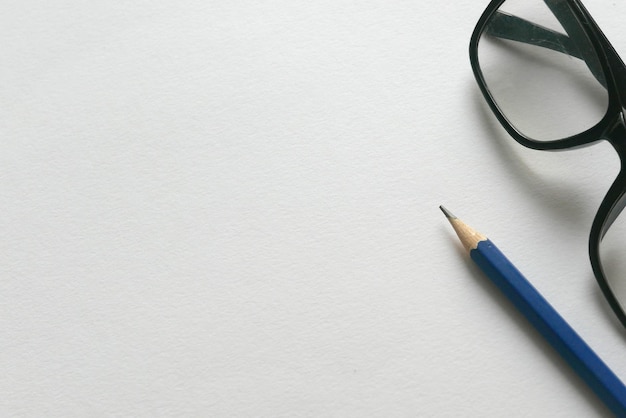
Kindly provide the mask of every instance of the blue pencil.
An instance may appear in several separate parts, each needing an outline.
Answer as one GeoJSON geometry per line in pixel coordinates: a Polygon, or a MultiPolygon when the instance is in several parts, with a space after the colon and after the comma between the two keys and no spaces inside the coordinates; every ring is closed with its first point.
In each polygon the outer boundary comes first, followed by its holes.
{"type": "Polygon", "coordinates": [[[489,278],[506,296],[588,385],[613,413],[620,417],[626,417],[626,388],[620,380],[574,330],[540,294],[488,238],[472,229],[441,206],[440,208],[446,216],[473,260],[489,278]]]}

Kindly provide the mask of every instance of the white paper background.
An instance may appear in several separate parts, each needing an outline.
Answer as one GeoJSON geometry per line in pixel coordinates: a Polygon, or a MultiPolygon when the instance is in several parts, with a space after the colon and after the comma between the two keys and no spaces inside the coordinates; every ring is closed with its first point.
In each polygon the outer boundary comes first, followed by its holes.
{"type": "MultiPolygon", "coordinates": [[[[607,416],[605,407],[468,260],[437,206],[442,204],[491,237],[615,371],[626,379],[626,335],[606,306],[591,273],[587,255],[587,237],[596,208],[619,168],[617,157],[607,144],[559,154],[523,149],[504,133],[483,103],[470,71],[467,48],[471,31],[487,2],[359,1],[167,1],[51,2],[20,0],[0,4],[0,202],[1,416],[48,417],[97,416],[326,417],[607,416]]],[[[594,1],[586,2],[619,50],[626,7],[594,1]]]]}

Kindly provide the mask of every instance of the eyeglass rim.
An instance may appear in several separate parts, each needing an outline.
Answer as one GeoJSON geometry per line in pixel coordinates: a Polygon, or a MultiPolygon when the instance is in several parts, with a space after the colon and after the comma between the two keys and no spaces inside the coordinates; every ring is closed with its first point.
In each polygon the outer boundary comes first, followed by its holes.
{"type": "Polygon", "coordinates": [[[478,55],[478,44],[481,36],[489,20],[498,9],[506,0],[492,0],[479,18],[471,36],[469,47],[470,64],[476,80],[483,96],[491,109],[505,130],[519,143],[529,148],[540,150],[555,150],[585,146],[605,139],[604,134],[616,115],[621,111],[622,107],[613,71],[616,64],[610,57],[617,54],[589,13],[579,0],[565,0],[573,9],[579,20],[583,22],[582,27],[594,47],[601,65],[604,77],[607,82],[608,104],[605,114],[595,125],[580,133],[560,139],[545,141],[533,139],[517,129],[505,116],[492,96],[480,67],[478,55]],[[608,56],[607,51],[613,53],[608,56]]]}

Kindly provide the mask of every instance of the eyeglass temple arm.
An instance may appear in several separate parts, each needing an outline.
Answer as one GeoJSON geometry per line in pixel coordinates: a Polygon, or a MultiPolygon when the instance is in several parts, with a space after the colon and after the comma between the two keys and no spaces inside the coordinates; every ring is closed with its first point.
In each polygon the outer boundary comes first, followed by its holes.
{"type": "MultiPolygon", "coordinates": [[[[573,35],[569,30],[570,36],[565,35],[533,23],[519,17],[499,11],[497,11],[492,17],[486,31],[487,34],[501,39],[506,39],[521,42],[546,48],[584,60],[591,72],[601,85],[606,87],[606,83],[602,69],[592,60],[585,59],[578,46],[581,42],[575,42],[574,39],[582,37],[573,35]]],[[[559,16],[564,28],[571,25],[563,23],[567,20],[561,13],[554,13],[559,16]]],[[[587,39],[583,35],[584,43],[588,43],[587,39]]]]}
{"type": "Polygon", "coordinates": [[[562,34],[543,27],[516,16],[498,11],[492,17],[486,30],[486,33],[495,37],[516,41],[547,48],[581,59],[583,58],[576,46],[568,36],[562,34]]]}

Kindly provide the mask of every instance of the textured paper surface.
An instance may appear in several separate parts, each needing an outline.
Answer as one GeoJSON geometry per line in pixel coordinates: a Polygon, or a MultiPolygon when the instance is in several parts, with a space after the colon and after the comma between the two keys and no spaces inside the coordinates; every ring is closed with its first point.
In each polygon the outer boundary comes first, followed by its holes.
{"type": "MultiPolygon", "coordinates": [[[[467,54],[469,35],[485,4],[468,0],[451,3],[393,1],[143,2],[9,2],[0,7],[0,101],[1,311],[0,416],[404,417],[409,416],[598,416],[607,411],[468,261],[438,206],[442,204],[494,240],[621,377],[626,377],[626,343],[595,285],[586,256],[587,235],[595,211],[619,167],[607,144],[568,153],[543,153],[520,148],[500,129],[483,104],[471,74],[467,54]]],[[[607,22],[620,8],[589,1],[607,22]]]]}

